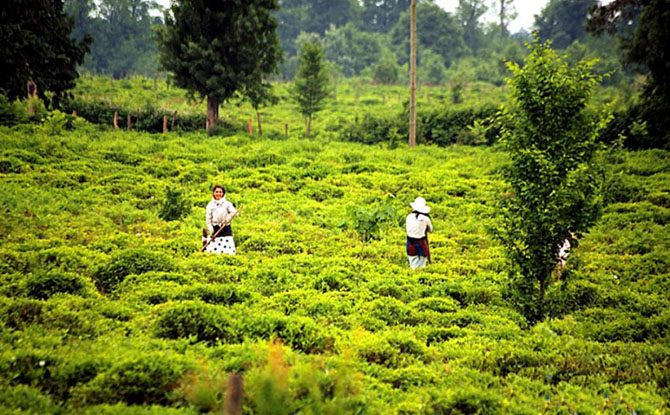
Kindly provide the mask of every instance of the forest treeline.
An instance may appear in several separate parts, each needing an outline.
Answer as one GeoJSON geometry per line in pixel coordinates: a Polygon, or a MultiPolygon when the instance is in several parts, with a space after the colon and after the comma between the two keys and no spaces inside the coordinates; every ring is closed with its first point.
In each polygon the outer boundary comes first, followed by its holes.
{"type": "MultiPolygon", "coordinates": [[[[79,70],[120,78],[138,74],[157,78],[167,76],[173,83],[194,93],[195,89],[186,87],[193,75],[180,76],[172,63],[185,62],[183,70],[190,71],[193,62],[180,55],[180,34],[173,38],[175,47],[161,50],[160,44],[169,45],[170,18],[183,3],[175,2],[168,11],[158,2],[146,0],[32,0],[32,7],[19,0],[9,0],[1,5],[3,26],[12,29],[0,33],[0,41],[12,47],[1,50],[3,73],[9,74],[0,85],[9,101],[26,97],[26,81],[36,82],[39,97],[55,104],[72,88],[79,70]]],[[[665,49],[670,40],[670,31],[665,23],[670,17],[670,0],[615,0],[603,6],[596,0],[549,0],[535,19],[532,29],[540,41],[549,41],[570,64],[593,60],[602,85],[613,87],[619,98],[613,105],[616,116],[607,133],[609,137],[638,136],[635,147],[666,147],[670,139],[670,78],[670,63],[665,49]]],[[[198,94],[212,98],[208,118],[214,119],[215,102],[225,102],[229,92],[242,95],[256,102],[267,101],[267,81],[295,81],[299,72],[300,50],[305,44],[318,44],[322,49],[328,81],[335,85],[343,78],[355,77],[375,84],[405,84],[408,73],[409,39],[409,0],[278,0],[263,5],[271,14],[267,34],[273,42],[262,42],[273,58],[255,66],[268,69],[260,71],[231,66],[226,73],[247,74],[222,87],[226,92],[209,90],[211,73],[204,70],[196,76],[202,84],[198,94]]],[[[420,0],[417,6],[418,47],[417,60],[419,85],[446,85],[455,97],[471,82],[484,82],[500,87],[509,76],[508,65],[521,64],[529,52],[526,43],[534,37],[526,31],[510,33],[509,24],[515,17],[515,0],[460,0],[454,13],[445,11],[432,0],[420,0]]],[[[248,45],[256,38],[252,35],[225,47],[226,54],[237,56],[233,61],[253,62],[261,53],[248,45]]],[[[234,25],[210,26],[216,30],[254,25],[254,17],[241,15],[234,25]]]]}
{"type": "MultiPolygon", "coordinates": [[[[325,49],[325,56],[335,76],[363,76],[384,84],[405,83],[409,51],[409,0],[279,0],[279,8],[274,14],[277,21],[277,31],[283,52],[283,59],[277,79],[290,81],[296,73],[299,44],[307,37],[318,37],[325,49]]],[[[455,13],[447,12],[430,0],[418,3],[418,81],[424,84],[441,84],[451,81],[478,80],[501,85],[506,74],[505,60],[520,63],[528,51],[522,45],[532,37],[524,30],[511,34],[508,23],[515,17],[514,0],[461,0],[455,13]]],[[[164,22],[164,9],[158,2],[145,0],[65,0],[65,12],[74,18],[73,36],[81,41],[88,33],[93,40],[83,65],[86,70],[119,78],[134,74],[155,76],[158,69],[158,51],[154,33],[164,22]]],[[[595,37],[587,33],[586,26],[589,9],[598,3],[594,0],[563,1],[551,0],[536,18],[534,26],[542,40],[553,40],[555,48],[564,49],[573,61],[586,58],[599,58],[598,72],[611,74],[604,82],[619,83],[632,75],[632,70],[621,67],[617,45],[610,36],[595,37]]]]}

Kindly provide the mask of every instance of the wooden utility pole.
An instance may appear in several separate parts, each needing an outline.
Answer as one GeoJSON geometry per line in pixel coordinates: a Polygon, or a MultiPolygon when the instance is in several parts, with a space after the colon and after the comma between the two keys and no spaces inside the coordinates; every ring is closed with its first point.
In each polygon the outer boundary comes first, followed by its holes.
{"type": "Polygon", "coordinates": [[[410,8],[410,97],[409,106],[410,104],[409,112],[410,116],[409,125],[409,146],[413,148],[416,144],[416,0],[412,0],[410,8]]]}

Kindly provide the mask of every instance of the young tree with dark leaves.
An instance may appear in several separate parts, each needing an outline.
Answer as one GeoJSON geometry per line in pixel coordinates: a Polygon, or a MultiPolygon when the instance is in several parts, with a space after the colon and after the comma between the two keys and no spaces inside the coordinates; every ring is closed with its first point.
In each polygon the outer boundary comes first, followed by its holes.
{"type": "Polygon", "coordinates": [[[218,120],[219,106],[246,88],[252,88],[255,83],[261,82],[263,76],[274,72],[281,58],[281,51],[276,31],[276,20],[271,13],[278,8],[277,0],[256,0],[234,1],[206,0],[199,1],[175,0],[165,15],[165,27],[159,33],[160,61],[163,67],[172,72],[175,84],[187,90],[192,95],[198,95],[207,99],[207,130],[215,126],[218,120]]]}
{"type": "Polygon", "coordinates": [[[76,41],[71,38],[73,22],[63,11],[63,2],[59,0],[5,0],[0,3],[0,74],[0,89],[10,99],[22,98],[26,96],[27,84],[30,80],[35,83],[39,96],[45,99],[47,90],[53,93],[53,103],[56,107],[60,99],[66,95],[68,90],[74,87],[77,76],[77,65],[82,63],[91,39],[85,36],[81,41],[76,41]]]}
{"type": "Polygon", "coordinates": [[[312,120],[313,114],[321,110],[330,91],[330,81],[324,59],[324,50],[317,39],[306,39],[301,44],[298,57],[299,64],[292,91],[292,96],[297,103],[301,113],[306,119],[306,137],[310,137],[311,133],[312,120]]]}
{"type": "Polygon", "coordinates": [[[508,188],[499,200],[500,222],[495,234],[505,248],[510,265],[510,283],[506,296],[515,303],[530,322],[537,322],[545,317],[545,296],[552,281],[552,273],[556,266],[562,244],[570,235],[583,233],[594,223],[600,213],[599,196],[599,175],[595,165],[596,139],[610,118],[588,108],[588,103],[594,88],[601,79],[592,72],[591,63],[580,62],[571,68],[547,43],[541,44],[536,40],[524,66],[508,64],[513,76],[509,81],[512,99],[511,107],[503,111],[502,143],[508,153],[510,161],[503,171],[508,188]]]}

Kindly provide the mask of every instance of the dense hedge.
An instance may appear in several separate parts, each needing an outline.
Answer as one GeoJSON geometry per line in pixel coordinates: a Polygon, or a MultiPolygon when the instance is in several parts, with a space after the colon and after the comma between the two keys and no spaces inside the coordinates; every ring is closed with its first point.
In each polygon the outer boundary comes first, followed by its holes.
{"type": "MultiPolygon", "coordinates": [[[[498,133],[494,120],[497,112],[497,108],[490,106],[474,108],[454,109],[447,107],[431,108],[417,113],[417,142],[445,146],[458,143],[475,145],[484,144],[491,144],[496,140],[498,133]]],[[[356,117],[353,122],[343,129],[340,135],[340,140],[370,144],[386,142],[393,146],[404,141],[408,134],[408,116],[406,112],[392,114],[367,114],[361,117],[356,117]]]]}
{"type": "MultiPolygon", "coordinates": [[[[114,113],[118,113],[118,127],[124,130],[127,126],[127,116],[131,115],[132,130],[154,133],[163,133],[163,117],[168,116],[168,129],[179,131],[204,131],[206,119],[205,115],[181,114],[151,107],[147,107],[140,110],[132,110],[116,105],[100,101],[75,100],[64,103],[62,110],[68,113],[76,111],[77,115],[94,124],[113,125],[114,113]]],[[[222,134],[232,134],[242,129],[220,119],[217,128],[222,134]]]]}

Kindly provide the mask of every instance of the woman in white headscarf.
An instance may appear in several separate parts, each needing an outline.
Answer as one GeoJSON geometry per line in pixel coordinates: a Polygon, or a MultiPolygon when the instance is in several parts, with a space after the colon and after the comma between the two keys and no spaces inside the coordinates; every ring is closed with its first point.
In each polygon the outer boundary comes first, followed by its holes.
{"type": "Polygon", "coordinates": [[[212,190],[212,199],[208,204],[206,208],[206,223],[210,238],[215,238],[208,243],[204,251],[212,253],[235,255],[236,249],[233,237],[232,228],[230,224],[234,218],[238,213],[233,204],[226,199],[224,186],[216,184],[212,190]]]}
{"type": "Polygon", "coordinates": [[[406,231],[407,235],[406,248],[410,267],[414,269],[426,266],[426,261],[430,259],[430,253],[428,243],[427,233],[433,230],[432,222],[429,215],[430,207],[426,205],[425,199],[421,197],[417,197],[414,202],[409,203],[413,210],[406,218],[406,231]]]}

